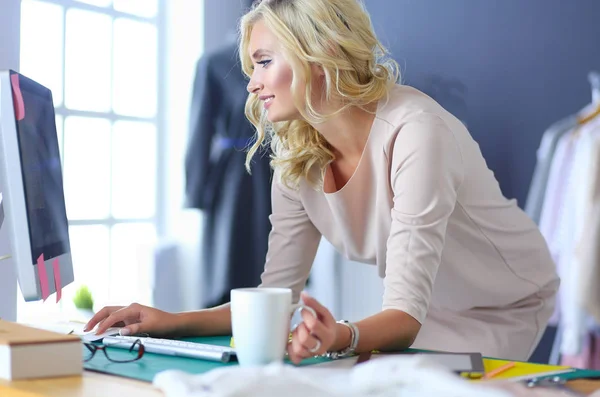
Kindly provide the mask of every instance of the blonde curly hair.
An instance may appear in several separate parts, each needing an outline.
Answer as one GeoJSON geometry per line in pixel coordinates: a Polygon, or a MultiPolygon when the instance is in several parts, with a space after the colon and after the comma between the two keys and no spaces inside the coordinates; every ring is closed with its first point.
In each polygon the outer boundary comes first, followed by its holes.
{"type": "Polygon", "coordinates": [[[257,129],[256,140],[247,152],[246,167],[250,172],[251,159],[260,149],[271,143],[272,155],[271,164],[285,185],[296,189],[303,178],[316,188],[322,187],[323,171],[335,158],[331,147],[320,133],[309,124],[321,123],[351,107],[359,107],[366,110],[365,106],[386,98],[391,88],[399,80],[399,68],[397,63],[388,57],[388,52],[375,35],[370,18],[360,0],[264,0],[255,2],[249,12],[242,17],[240,24],[240,58],[243,71],[249,78],[253,70],[253,64],[249,54],[250,37],[254,24],[261,20],[276,35],[283,50],[283,56],[290,65],[293,73],[291,92],[298,110],[303,119],[272,123],[267,120],[265,111],[257,95],[251,93],[246,101],[245,115],[257,129]],[[303,83],[312,81],[311,64],[320,65],[325,77],[325,99],[338,101],[343,106],[331,114],[319,114],[311,100],[313,86],[303,83]],[[319,173],[312,172],[314,167],[318,167],[319,173]]]}

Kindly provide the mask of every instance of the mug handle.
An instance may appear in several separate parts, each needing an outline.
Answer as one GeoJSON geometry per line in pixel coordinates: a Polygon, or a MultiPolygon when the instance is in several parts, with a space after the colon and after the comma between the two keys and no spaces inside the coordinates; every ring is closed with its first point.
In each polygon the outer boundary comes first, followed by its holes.
{"type": "MultiPolygon", "coordinates": [[[[297,303],[299,304],[293,304],[292,307],[292,317],[297,313],[302,311],[303,310],[307,310],[314,317],[318,319],[318,316],[315,310],[312,308],[303,304],[297,303]]],[[[291,333],[292,332],[303,322],[299,322],[299,323],[293,325],[291,329],[291,333]]]]}

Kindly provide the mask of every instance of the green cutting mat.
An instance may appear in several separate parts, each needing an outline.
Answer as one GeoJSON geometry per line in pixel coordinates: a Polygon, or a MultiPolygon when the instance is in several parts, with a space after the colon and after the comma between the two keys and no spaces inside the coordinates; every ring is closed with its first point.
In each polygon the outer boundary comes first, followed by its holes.
{"type": "MultiPolygon", "coordinates": [[[[97,351],[94,357],[89,361],[84,363],[84,369],[151,382],[156,374],[162,371],[169,370],[179,370],[194,374],[200,374],[218,368],[226,366],[238,365],[237,362],[225,363],[220,363],[196,359],[147,353],[139,360],[131,363],[115,363],[108,361],[102,351],[97,351]]],[[[219,336],[217,337],[204,337],[186,338],[182,340],[194,342],[224,346],[229,346],[230,340],[230,336],[219,336]]],[[[317,364],[329,361],[327,358],[310,358],[302,361],[301,366],[317,364]]],[[[112,348],[109,353],[112,357],[122,355],[126,357],[130,355],[120,349],[112,348]]],[[[292,363],[286,360],[287,363],[292,363]]]]}
{"type": "MultiPolygon", "coordinates": [[[[188,358],[146,353],[140,360],[130,363],[115,363],[108,361],[102,352],[98,351],[90,361],[84,363],[84,369],[151,382],[156,374],[162,371],[173,369],[195,374],[201,374],[220,367],[238,365],[237,362],[223,363],[188,358]]],[[[568,380],[584,378],[600,378],[600,371],[578,369],[573,372],[557,375],[561,378],[568,380]]],[[[205,337],[185,338],[184,340],[201,343],[225,346],[229,346],[230,336],[219,336],[217,337],[205,337]]],[[[330,361],[326,358],[312,358],[303,360],[299,366],[311,365],[330,361]]],[[[121,355],[129,358],[129,354],[120,349],[114,348],[110,350],[111,357],[121,355]]],[[[406,353],[413,352],[428,352],[425,350],[407,349],[406,353]]],[[[285,362],[291,364],[290,360],[285,362]]]]}

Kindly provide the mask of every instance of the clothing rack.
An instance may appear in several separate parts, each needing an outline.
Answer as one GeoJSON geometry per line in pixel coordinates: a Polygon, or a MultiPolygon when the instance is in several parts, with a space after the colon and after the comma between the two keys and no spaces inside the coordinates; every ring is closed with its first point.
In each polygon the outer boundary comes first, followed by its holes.
{"type": "MultiPolygon", "coordinates": [[[[600,116],[600,71],[590,71],[587,76],[591,89],[592,103],[586,107],[587,111],[586,114],[579,114],[577,118],[578,124],[582,125],[595,118],[600,116]]],[[[560,363],[561,357],[561,346],[563,334],[563,330],[561,326],[561,322],[559,320],[548,363],[556,365],[560,363]]]]}

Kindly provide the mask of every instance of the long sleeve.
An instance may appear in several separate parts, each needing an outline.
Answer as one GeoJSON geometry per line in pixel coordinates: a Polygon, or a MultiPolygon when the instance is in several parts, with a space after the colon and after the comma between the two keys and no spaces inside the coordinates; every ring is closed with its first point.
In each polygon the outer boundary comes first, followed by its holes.
{"type": "MultiPolygon", "coordinates": [[[[489,355],[513,359],[526,360],[540,336],[552,311],[559,281],[546,244],[537,226],[517,205],[516,200],[504,196],[478,145],[463,123],[425,94],[411,87],[398,85],[380,102],[360,159],[352,175],[341,189],[330,192],[306,188],[299,189],[300,200],[290,200],[295,194],[289,193],[287,206],[298,210],[304,220],[304,210],[316,228],[344,258],[371,266],[369,273],[383,277],[382,310],[401,310],[423,324],[414,343],[415,348],[456,351],[473,348],[489,355]]],[[[286,260],[297,262],[299,256],[286,253],[278,260],[277,268],[283,269],[286,260]]],[[[301,284],[305,279],[296,273],[289,277],[277,277],[301,284]]],[[[286,236],[287,244],[295,244],[294,233],[286,236]]],[[[307,244],[298,238],[299,249],[305,249],[307,244]]],[[[331,175],[328,171],[324,176],[325,183],[331,175]]]]}
{"type": "Polygon", "coordinates": [[[571,116],[554,124],[544,132],[540,145],[536,153],[536,164],[525,204],[524,210],[535,223],[539,225],[540,221],[546,187],[549,177],[553,157],[556,150],[559,138],[572,129],[577,123],[577,117],[571,116]]]}
{"type": "Polygon", "coordinates": [[[426,113],[420,113],[409,120],[399,131],[393,146],[390,175],[392,189],[394,193],[390,233],[387,241],[386,270],[384,285],[383,309],[393,308],[404,311],[423,324],[432,294],[433,284],[440,264],[448,220],[454,209],[457,199],[457,192],[463,180],[463,164],[460,150],[454,136],[442,119],[435,115],[426,113]]]}
{"type": "Polygon", "coordinates": [[[321,235],[309,218],[299,197],[298,193],[284,186],[275,178],[272,184],[272,213],[270,217],[272,227],[269,237],[269,242],[266,260],[265,269],[261,277],[262,281],[260,287],[283,287],[292,289],[294,302],[298,302],[300,293],[304,287],[312,266],[320,240],[321,235]]]}
{"type": "Polygon", "coordinates": [[[210,156],[212,140],[217,128],[216,120],[220,97],[219,90],[216,84],[216,77],[212,76],[208,56],[204,56],[198,61],[194,84],[190,114],[190,133],[185,162],[186,188],[186,207],[205,209],[208,205],[206,197],[207,181],[210,174],[210,156]]]}
{"type": "Polygon", "coordinates": [[[577,248],[576,254],[579,260],[581,268],[581,272],[577,290],[577,301],[594,319],[598,323],[600,323],[600,284],[600,245],[596,242],[600,241],[600,138],[596,138],[593,143],[591,160],[592,164],[590,172],[590,194],[589,209],[586,213],[584,232],[577,248]]]}

